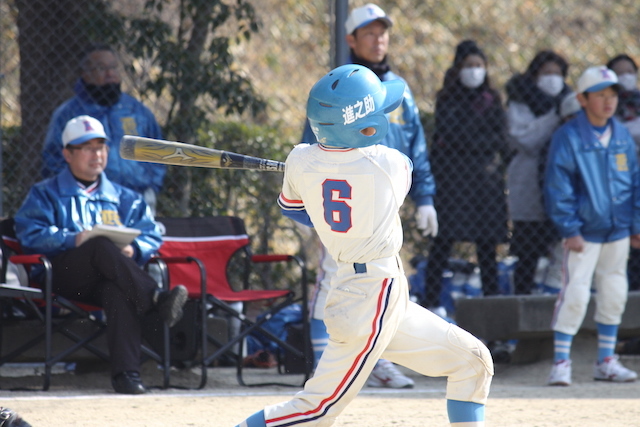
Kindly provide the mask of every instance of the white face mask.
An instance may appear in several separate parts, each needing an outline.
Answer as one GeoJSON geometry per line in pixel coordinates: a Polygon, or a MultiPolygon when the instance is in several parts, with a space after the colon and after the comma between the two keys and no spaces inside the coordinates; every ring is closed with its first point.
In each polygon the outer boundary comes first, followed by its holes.
{"type": "Polygon", "coordinates": [[[539,89],[551,96],[555,96],[559,94],[562,90],[564,86],[564,80],[561,75],[553,74],[543,75],[538,78],[537,85],[539,89]]]}
{"type": "Polygon", "coordinates": [[[629,91],[635,89],[636,89],[637,79],[637,74],[625,73],[627,74],[622,74],[618,76],[618,82],[624,89],[629,91]]]}
{"type": "Polygon", "coordinates": [[[486,69],[483,67],[469,67],[461,69],[459,74],[461,83],[465,86],[469,88],[476,88],[480,86],[484,82],[486,74],[486,69]]]}

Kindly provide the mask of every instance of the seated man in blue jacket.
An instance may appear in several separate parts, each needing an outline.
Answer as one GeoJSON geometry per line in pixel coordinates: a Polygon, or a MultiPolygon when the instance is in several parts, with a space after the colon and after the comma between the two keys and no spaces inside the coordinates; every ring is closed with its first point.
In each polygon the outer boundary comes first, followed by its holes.
{"type": "Polygon", "coordinates": [[[102,124],[93,117],[81,116],[69,120],[64,129],[60,149],[68,166],[58,174],[34,185],[15,217],[17,237],[26,253],[39,253],[50,257],[53,269],[53,291],[66,298],[99,306],[105,310],[107,321],[107,339],[111,362],[112,384],[116,392],[126,394],[140,394],[146,392],[139,375],[142,336],[141,323],[143,315],[152,310],[157,310],[162,318],[172,327],[180,318],[187,295],[186,287],[179,286],[169,291],[161,291],[154,279],[140,268],[162,244],[161,235],[150,211],[140,194],[109,180],[104,172],[108,160],[109,148],[102,124]],[[122,250],[106,237],[97,237],[84,241],[86,233],[97,223],[140,229],[141,233],[122,250]]]}
{"type": "Polygon", "coordinates": [[[75,96],[61,104],[53,113],[44,143],[42,155],[42,178],[48,178],[58,173],[66,167],[65,160],[60,151],[62,131],[68,121],[80,115],[88,115],[97,119],[101,122],[109,139],[110,151],[108,165],[106,171],[112,181],[144,194],[145,200],[154,213],[157,195],[161,189],[166,171],[166,165],[150,163],[144,163],[123,159],[119,155],[119,145],[123,135],[135,135],[152,138],[162,138],[161,130],[152,112],[138,100],[127,94],[121,92],[121,79],[120,70],[121,66],[115,53],[110,46],[103,44],[91,44],[84,50],[80,65],[81,74],[74,87],[75,96]]]}

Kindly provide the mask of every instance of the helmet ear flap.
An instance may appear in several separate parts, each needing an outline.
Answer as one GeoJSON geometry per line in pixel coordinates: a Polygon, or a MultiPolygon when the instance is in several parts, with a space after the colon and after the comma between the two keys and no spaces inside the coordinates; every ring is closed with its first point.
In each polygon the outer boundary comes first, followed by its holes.
{"type": "Polygon", "coordinates": [[[355,147],[364,147],[377,144],[387,135],[389,128],[389,123],[387,118],[383,115],[368,116],[367,122],[363,123],[356,129],[354,129],[354,138],[358,137],[353,145],[355,147]],[[369,127],[374,128],[375,132],[373,135],[369,136],[364,135],[361,131],[369,127]]]}

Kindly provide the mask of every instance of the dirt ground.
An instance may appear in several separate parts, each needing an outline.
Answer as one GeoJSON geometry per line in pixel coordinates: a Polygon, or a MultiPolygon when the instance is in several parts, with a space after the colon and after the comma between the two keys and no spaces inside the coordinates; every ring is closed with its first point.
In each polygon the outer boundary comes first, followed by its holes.
{"type": "MultiPolygon", "coordinates": [[[[150,393],[142,396],[125,396],[112,393],[107,373],[93,371],[54,375],[49,392],[10,390],[23,387],[34,388],[40,386],[40,377],[0,378],[0,405],[16,409],[35,427],[99,427],[112,425],[137,427],[180,426],[198,426],[231,427],[266,405],[285,400],[301,388],[276,386],[247,388],[237,385],[234,368],[213,368],[209,370],[209,382],[204,390],[162,389],[153,386],[160,383],[160,374],[153,365],[145,364],[143,375],[146,384],[152,387],[150,393]]],[[[595,352],[595,338],[577,336],[572,354],[574,363],[573,385],[569,387],[550,387],[545,385],[551,361],[545,360],[526,365],[497,364],[487,411],[487,426],[640,426],[640,382],[621,384],[592,381],[592,365],[595,352]]],[[[335,427],[415,427],[447,425],[444,378],[428,378],[401,368],[416,381],[416,387],[408,391],[365,388],[339,418],[335,427]]],[[[298,375],[279,375],[274,370],[248,370],[247,380],[277,380],[299,385],[302,378],[298,375]]],[[[184,371],[173,374],[171,381],[195,384],[196,375],[184,371]]],[[[629,368],[640,371],[640,356],[624,356],[621,360],[629,368]]]]}

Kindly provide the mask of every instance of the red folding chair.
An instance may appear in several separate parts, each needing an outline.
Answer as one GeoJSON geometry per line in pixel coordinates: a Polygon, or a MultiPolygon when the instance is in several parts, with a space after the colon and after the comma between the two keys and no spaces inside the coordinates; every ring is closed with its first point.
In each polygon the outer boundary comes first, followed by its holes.
{"type": "Polygon", "coordinates": [[[169,288],[181,283],[187,287],[190,298],[197,300],[199,304],[200,356],[198,361],[202,369],[201,388],[206,382],[206,367],[224,355],[229,356],[236,361],[238,383],[245,386],[267,385],[271,383],[247,384],[243,378],[243,347],[245,339],[249,334],[258,333],[277,344],[284,351],[305,361],[304,382],[311,376],[312,366],[309,341],[309,330],[307,310],[307,282],[305,264],[298,257],[290,255],[252,255],[250,248],[250,239],[241,218],[228,216],[198,218],[158,218],[167,230],[160,251],[160,261],[167,263],[168,271],[167,283],[169,288]],[[284,288],[252,289],[251,270],[257,263],[275,263],[294,263],[300,269],[298,289],[284,288]],[[264,328],[264,324],[277,313],[294,304],[302,304],[302,344],[294,346],[264,328]],[[241,325],[239,333],[229,338],[226,343],[221,343],[208,333],[206,319],[209,314],[221,312],[239,321],[241,325]],[[260,315],[248,317],[247,312],[249,303],[262,303],[260,315]],[[239,312],[229,304],[243,302],[243,309],[239,312]],[[209,342],[218,348],[209,354],[209,342]]]}

